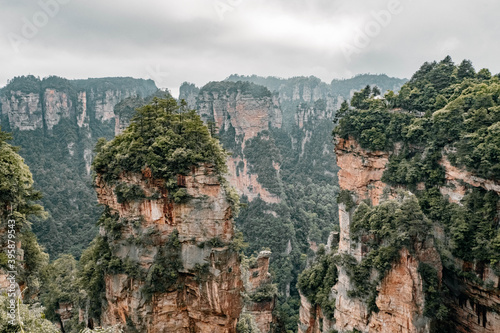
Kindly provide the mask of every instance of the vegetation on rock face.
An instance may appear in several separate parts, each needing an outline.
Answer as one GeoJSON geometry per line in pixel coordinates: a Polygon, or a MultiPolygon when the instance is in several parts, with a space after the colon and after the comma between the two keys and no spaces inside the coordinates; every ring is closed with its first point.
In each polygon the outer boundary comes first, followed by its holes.
{"type": "MultiPolygon", "coordinates": [[[[446,274],[458,275],[460,279],[466,278],[473,283],[483,284],[473,271],[465,272],[455,266],[455,258],[481,265],[488,264],[498,271],[500,259],[500,237],[498,213],[500,206],[500,198],[496,192],[464,184],[467,192],[459,204],[450,201],[439,191],[446,184],[443,163],[447,158],[454,166],[470,172],[475,176],[496,181],[500,178],[500,111],[500,81],[498,77],[492,77],[486,69],[477,74],[469,61],[465,60],[457,67],[447,56],[442,62],[425,63],[402,88],[398,94],[387,92],[384,99],[375,98],[369,87],[355,93],[350,106],[345,102],[336,118],[337,125],[332,134],[343,139],[354,138],[364,149],[392,151],[382,179],[387,184],[405,187],[415,193],[417,199],[411,199],[411,207],[403,208],[395,202],[387,201],[373,208],[362,202],[355,211],[351,229],[352,236],[370,249],[361,263],[357,264],[354,259],[345,258],[342,264],[351,269],[350,277],[355,287],[353,296],[366,295],[376,290],[377,281],[368,282],[374,267],[382,277],[403,245],[409,249],[430,230],[430,222],[443,229],[444,235],[438,242],[446,274]]],[[[435,268],[421,262],[419,273],[422,278],[425,297],[424,315],[437,320],[438,325],[449,323],[450,313],[443,300],[454,296],[448,294],[448,289],[439,284],[435,268]]],[[[374,297],[367,297],[369,308],[374,309],[374,297]]],[[[443,277],[445,282],[454,278],[443,277]]]]}
{"type": "MultiPolygon", "coordinates": [[[[184,103],[179,104],[172,98],[163,98],[154,97],[151,102],[139,108],[125,131],[109,142],[99,140],[93,165],[95,172],[109,184],[114,185],[114,191],[119,203],[148,199],[141,185],[128,183],[119,177],[122,173],[145,174],[154,179],[163,180],[164,188],[168,190],[172,202],[182,202],[189,199],[185,188],[179,187],[177,179],[179,175],[187,175],[194,167],[206,164],[215,168],[221,182],[225,182],[222,176],[226,171],[225,159],[226,154],[215,137],[214,138],[194,110],[187,110],[184,103]]],[[[82,255],[79,265],[79,285],[83,287],[91,300],[89,315],[95,318],[100,318],[105,292],[105,275],[126,274],[131,278],[143,282],[141,291],[148,302],[155,293],[163,293],[175,288],[183,267],[180,254],[181,246],[177,230],[173,231],[166,242],[159,247],[151,267],[146,271],[136,262],[128,258],[123,259],[115,256],[114,244],[118,241],[131,242],[136,245],[151,246],[160,240],[158,232],[153,228],[141,230],[141,220],[127,220],[114,213],[107,207],[97,224],[105,230],[105,236],[99,235],[82,255]],[[134,231],[134,237],[123,239],[122,231],[130,226],[134,231]]],[[[195,278],[201,281],[208,276],[208,266],[197,265],[193,271],[195,278]]],[[[227,187],[227,199],[236,209],[239,204],[239,197],[227,187]]],[[[219,246],[220,240],[216,239],[207,242],[207,246],[219,246]]]]}
{"type": "Polygon", "coordinates": [[[9,304],[10,300],[5,293],[1,292],[0,295],[0,332],[11,333],[23,332],[52,333],[59,333],[60,331],[56,326],[44,317],[44,309],[38,305],[30,306],[19,302],[17,306],[15,325],[9,324],[10,318],[8,315],[9,311],[9,304]],[[21,320],[17,320],[18,317],[21,320]]]}
{"type": "Polygon", "coordinates": [[[33,203],[41,198],[41,193],[37,191],[33,188],[33,181],[31,173],[28,167],[18,153],[19,149],[5,142],[12,139],[10,135],[0,130],[0,201],[1,215],[3,219],[9,216],[11,212],[16,213],[16,222],[19,227],[28,225],[27,220],[27,216],[34,215],[43,215],[43,209],[40,205],[33,203]]]}
{"type": "Polygon", "coordinates": [[[45,194],[41,201],[48,214],[47,220],[38,220],[33,225],[33,231],[53,260],[61,253],[69,253],[78,258],[96,234],[95,222],[102,211],[96,204],[97,200],[95,192],[91,185],[91,178],[88,173],[92,157],[92,150],[99,136],[110,139],[114,136],[115,120],[96,120],[97,107],[101,102],[114,103],[113,99],[106,97],[106,90],[121,96],[133,95],[146,96],[154,93],[157,89],[153,81],[128,78],[109,78],[82,80],[68,80],[54,76],[41,79],[33,76],[15,77],[0,92],[8,100],[16,99],[19,104],[22,97],[10,94],[18,91],[40,97],[38,108],[30,117],[36,117],[42,127],[34,130],[17,130],[5,113],[0,116],[3,128],[12,132],[14,137],[13,144],[21,147],[19,154],[24,158],[32,173],[36,188],[45,194]],[[50,129],[41,121],[48,116],[43,114],[45,106],[44,95],[47,88],[63,94],[68,98],[68,114],[60,115],[56,114],[51,116],[61,117],[56,125],[50,129]]]}
{"type": "Polygon", "coordinates": [[[331,288],[336,284],[338,279],[337,264],[338,257],[333,255],[333,253],[326,253],[326,252],[323,246],[317,253],[315,261],[311,267],[307,268],[299,275],[297,287],[307,298],[312,305],[319,305],[324,313],[329,319],[333,319],[335,307],[335,300],[331,294],[331,288]]]}
{"type": "Polygon", "coordinates": [[[418,272],[422,278],[423,284],[423,289],[425,296],[424,315],[430,318],[435,318],[441,320],[446,319],[448,314],[448,310],[444,304],[443,305],[442,294],[441,296],[438,274],[435,268],[427,264],[423,263],[419,263],[418,272]]]}
{"type": "Polygon", "coordinates": [[[41,83],[40,80],[41,79],[31,75],[16,77],[9,81],[7,85],[4,89],[9,97],[11,92],[15,92],[19,91],[25,93],[39,93],[41,83]]]}
{"type": "Polygon", "coordinates": [[[266,88],[260,85],[255,84],[248,82],[243,81],[239,81],[235,83],[227,82],[221,81],[223,82],[211,82],[207,84],[200,90],[200,94],[204,94],[206,91],[211,93],[216,92],[220,94],[229,94],[238,93],[243,94],[250,95],[255,98],[271,97],[271,92],[266,88]]]}
{"type": "Polygon", "coordinates": [[[45,312],[46,318],[53,322],[61,322],[60,316],[57,312],[60,308],[65,309],[65,306],[69,306],[68,310],[71,314],[71,318],[64,322],[64,328],[66,332],[77,332],[85,327],[85,323],[79,323],[79,309],[85,309],[87,300],[86,295],[82,286],[78,284],[78,262],[70,255],[63,255],[43,268],[43,282],[42,291],[40,295],[40,300],[46,309],[45,312]]]}
{"type": "Polygon", "coordinates": [[[152,103],[139,108],[127,129],[108,143],[101,141],[96,148],[97,155],[94,160],[93,165],[95,172],[103,177],[106,182],[114,183],[119,179],[119,175],[124,172],[140,173],[149,167],[153,178],[165,180],[165,188],[171,190],[177,189],[176,175],[186,175],[190,172],[190,168],[205,163],[215,166],[217,171],[222,174],[226,171],[225,159],[226,155],[217,140],[211,136],[207,128],[194,110],[187,110],[185,104],[178,105],[174,98],[166,99],[155,98],[152,103]]]}
{"type": "Polygon", "coordinates": [[[359,205],[354,213],[353,220],[350,228],[352,241],[360,242],[363,237],[363,244],[366,248],[366,253],[359,265],[353,257],[345,260],[344,265],[347,269],[347,273],[353,283],[354,289],[349,293],[353,297],[360,297],[366,300],[370,311],[378,311],[375,301],[377,294],[376,287],[399,258],[399,252],[404,246],[411,252],[423,244],[428,236],[431,224],[422,211],[417,200],[413,195],[397,201],[386,201],[372,208],[363,202],[359,205]],[[373,278],[373,271],[377,272],[373,278]]]}
{"type": "Polygon", "coordinates": [[[425,191],[417,191],[423,211],[433,220],[443,225],[450,237],[449,248],[455,256],[468,261],[478,260],[494,264],[499,261],[497,249],[500,237],[496,214],[500,201],[498,195],[491,191],[475,189],[464,197],[461,205],[450,203],[441,196],[437,187],[444,185],[444,169],[440,163],[444,157],[456,166],[465,168],[477,176],[495,180],[500,178],[500,132],[496,131],[500,123],[500,79],[476,74],[468,60],[455,67],[449,57],[438,63],[425,63],[397,95],[386,93],[386,101],[374,100],[365,92],[356,93],[357,105],[367,109],[351,109],[346,104],[334,134],[342,138],[354,137],[363,148],[374,150],[380,149],[391,150],[396,142],[402,147],[391,156],[382,180],[390,185],[403,185],[415,191],[418,183],[425,183],[425,191]],[[447,102],[438,107],[433,104],[421,104],[441,95],[447,102]],[[394,110],[393,106],[403,108],[394,110]]]}
{"type": "Polygon", "coordinates": [[[398,94],[390,92],[385,95],[385,100],[373,100],[365,89],[354,94],[351,105],[357,109],[350,109],[345,103],[341,110],[339,123],[334,132],[335,135],[343,138],[354,137],[363,148],[374,150],[391,150],[396,142],[405,144],[405,151],[411,159],[415,154],[427,151],[439,152],[446,147],[450,160],[457,165],[466,167],[480,177],[499,179],[500,158],[498,124],[500,120],[500,79],[496,77],[486,79],[478,75],[473,75],[473,69],[463,70],[465,60],[460,66],[454,66],[449,56],[439,63],[424,64],[398,94]],[[435,99],[446,101],[436,106],[435,99]]]}
{"type": "Polygon", "coordinates": [[[47,264],[48,257],[39,245],[31,229],[31,220],[36,217],[43,218],[47,216],[41,206],[35,202],[41,199],[41,194],[34,189],[32,176],[30,170],[18,153],[18,149],[6,142],[11,139],[10,135],[0,130],[0,230],[4,230],[0,236],[0,247],[3,255],[0,259],[0,269],[18,271],[18,281],[26,284],[27,290],[24,296],[28,299],[36,296],[39,291],[41,280],[40,276],[43,266],[47,264]],[[15,267],[9,265],[9,257],[5,255],[8,245],[14,239],[8,235],[13,235],[16,243],[20,242],[24,260],[20,260],[21,256],[17,252],[15,267]],[[10,228],[8,223],[9,219],[15,221],[14,227],[10,228]]]}
{"type": "Polygon", "coordinates": [[[250,165],[250,172],[258,175],[258,181],[272,194],[278,195],[282,194],[282,185],[277,171],[274,166],[275,163],[280,161],[280,153],[273,139],[269,137],[269,132],[264,131],[259,133],[257,137],[248,140],[245,146],[244,153],[250,165]]]}
{"type": "Polygon", "coordinates": [[[259,333],[260,331],[255,321],[254,317],[250,314],[246,313],[242,313],[239,318],[238,323],[236,327],[236,332],[239,333],[259,333]]]}
{"type": "Polygon", "coordinates": [[[174,230],[169,236],[168,240],[159,250],[152,265],[149,269],[144,286],[142,290],[147,297],[151,297],[155,293],[163,293],[174,287],[179,276],[179,272],[182,268],[181,253],[181,245],[178,238],[178,231],[174,230]]]}
{"type": "Polygon", "coordinates": [[[137,201],[146,198],[144,191],[139,185],[133,184],[129,184],[122,182],[115,186],[114,191],[116,195],[118,203],[122,203],[132,201],[137,201]]]}

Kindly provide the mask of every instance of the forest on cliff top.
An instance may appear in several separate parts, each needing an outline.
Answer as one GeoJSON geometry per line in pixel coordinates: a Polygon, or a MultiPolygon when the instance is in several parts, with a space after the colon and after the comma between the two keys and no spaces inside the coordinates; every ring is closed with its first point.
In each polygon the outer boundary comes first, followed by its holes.
{"type": "Polygon", "coordinates": [[[350,297],[362,299],[370,312],[378,312],[376,301],[378,293],[377,287],[399,257],[399,252],[403,247],[414,253],[417,245],[431,238],[436,242],[444,268],[442,285],[435,268],[423,263],[418,266],[426,296],[424,315],[433,320],[433,332],[455,332],[457,323],[451,304],[460,292],[461,280],[490,289],[498,288],[493,281],[483,281],[484,267],[490,267],[496,274],[500,274],[500,233],[498,211],[500,207],[500,197],[495,191],[468,185],[468,189],[459,203],[450,201],[440,190],[446,183],[443,161],[448,161],[454,166],[486,180],[498,181],[500,166],[500,75],[493,76],[488,69],[475,70],[470,61],[465,60],[456,66],[449,56],[439,62],[425,63],[397,93],[391,91],[382,96],[378,89],[367,86],[352,97],[350,103],[344,102],[336,116],[336,126],[333,133],[335,139],[354,139],[366,151],[388,151],[390,155],[382,179],[385,184],[410,191],[416,196],[403,195],[399,200],[382,199],[382,203],[374,207],[369,200],[360,201],[354,193],[342,189],[338,199],[353,216],[350,231],[352,240],[368,249],[361,262],[348,255],[319,252],[315,262],[300,275],[298,286],[312,304],[318,304],[332,319],[335,306],[330,297],[330,290],[337,282],[337,267],[344,267],[351,280],[353,289],[349,291],[350,297]],[[466,265],[458,267],[456,258],[479,267],[483,267],[483,271],[467,269],[466,265]],[[443,230],[444,238],[438,238],[434,230],[443,230]]]}

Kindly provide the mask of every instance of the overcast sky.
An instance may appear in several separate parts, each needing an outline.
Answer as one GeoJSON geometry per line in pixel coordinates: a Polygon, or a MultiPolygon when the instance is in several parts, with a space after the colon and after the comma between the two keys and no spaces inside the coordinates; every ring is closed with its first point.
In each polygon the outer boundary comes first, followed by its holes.
{"type": "Polygon", "coordinates": [[[397,77],[409,77],[426,60],[441,60],[449,53],[456,63],[465,58],[472,60],[476,69],[487,67],[495,73],[500,72],[500,1],[496,0],[398,0],[142,0],[0,0],[0,86],[4,86],[9,79],[15,76],[31,74],[42,77],[54,75],[70,78],[117,76],[131,76],[139,78],[153,78],[159,87],[170,88],[175,96],[181,83],[187,81],[200,85],[215,80],[221,80],[234,73],[285,77],[314,75],[329,83],[334,78],[347,78],[360,73],[382,73],[397,77]]]}

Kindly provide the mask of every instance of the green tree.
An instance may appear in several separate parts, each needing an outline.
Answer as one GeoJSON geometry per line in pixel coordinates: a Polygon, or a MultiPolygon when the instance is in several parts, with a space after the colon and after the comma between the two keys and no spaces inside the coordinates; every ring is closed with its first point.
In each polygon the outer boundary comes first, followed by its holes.
{"type": "Polygon", "coordinates": [[[371,91],[372,91],[370,86],[368,84],[365,88],[358,92],[355,92],[352,98],[351,99],[351,106],[360,109],[368,109],[369,105],[365,101],[370,97],[371,91]]]}
{"type": "Polygon", "coordinates": [[[490,71],[488,69],[484,68],[480,70],[479,71],[477,74],[477,78],[482,81],[488,80],[491,79],[492,75],[490,71]]]}
{"type": "Polygon", "coordinates": [[[473,78],[477,75],[471,61],[469,60],[464,59],[458,67],[457,76],[458,80],[462,80],[466,78],[473,78]]]}

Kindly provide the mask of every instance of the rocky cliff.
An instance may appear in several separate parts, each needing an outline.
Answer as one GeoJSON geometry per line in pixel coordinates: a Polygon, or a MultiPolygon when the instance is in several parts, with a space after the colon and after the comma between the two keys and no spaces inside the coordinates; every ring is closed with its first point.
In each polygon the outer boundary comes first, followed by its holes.
{"type": "Polygon", "coordinates": [[[119,102],[129,96],[147,96],[154,93],[157,89],[153,81],[139,80],[128,78],[111,78],[80,80],[67,80],[56,77],[49,77],[41,80],[32,76],[18,77],[11,80],[7,86],[2,89],[0,94],[1,118],[1,124],[3,128],[24,131],[44,128],[50,130],[64,118],[70,119],[82,127],[89,127],[90,122],[103,122],[115,119],[114,106],[119,102]]]}
{"type": "MultiPolygon", "coordinates": [[[[370,307],[369,302],[354,295],[352,291],[354,286],[353,276],[345,262],[341,260],[337,261],[338,279],[332,288],[329,297],[335,301],[334,320],[327,319],[320,306],[311,304],[305,296],[301,297],[301,313],[299,327],[299,333],[328,332],[332,329],[342,332],[357,330],[364,332],[435,332],[440,331],[426,312],[427,305],[431,300],[421,268],[424,263],[437,272],[438,285],[443,285],[451,291],[447,294],[445,302],[449,309],[450,321],[454,323],[456,332],[498,332],[500,325],[498,310],[500,309],[499,290],[500,277],[494,273],[494,269],[483,262],[467,262],[457,259],[455,264],[458,271],[471,271],[480,272],[480,280],[475,282],[458,277],[443,266],[442,251],[446,251],[440,244],[447,244],[448,240],[441,228],[435,225],[433,236],[409,248],[402,248],[388,271],[376,286],[375,312],[370,307]]],[[[363,200],[368,200],[374,207],[390,199],[396,199],[403,188],[391,187],[381,180],[390,158],[390,154],[382,151],[371,151],[364,149],[354,140],[338,139],[335,150],[339,168],[339,186],[348,193],[350,198],[339,204],[340,238],[338,248],[330,254],[342,259],[345,255],[352,256],[359,265],[368,255],[368,250],[373,239],[369,237],[359,239],[352,235],[353,216],[356,208],[363,200]]],[[[471,188],[480,187],[498,192],[498,182],[483,179],[451,165],[445,156],[440,162],[444,169],[446,176],[445,184],[441,186],[441,191],[451,202],[459,202],[471,188]]],[[[426,185],[419,184],[420,191],[426,185]]],[[[396,144],[395,153],[399,150],[396,144]]]]}
{"type": "Polygon", "coordinates": [[[269,263],[272,252],[266,251],[261,251],[255,260],[248,267],[244,267],[243,272],[243,280],[248,297],[245,302],[243,310],[243,315],[247,314],[250,315],[259,331],[263,333],[266,332],[272,332],[272,324],[276,321],[272,311],[275,309],[276,297],[274,297],[274,286],[271,285],[272,281],[271,275],[269,272],[269,263]]]}
{"type": "MultiPolygon", "coordinates": [[[[112,254],[121,260],[131,260],[146,271],[151,270],[159,256],[161,250],[175,233],[177,238],[180,263],[179,276],[174,286],[163,292],[154,293],[149,300],[143,289],[145,282],[126,274],[108,274],[105,278],[106,287],[105,310],[102,315],[102,323],[106,326],[118,324],[125,328],[134,327],[141,332],[235,332],[236,324],[242,308],[241,294],[243,290],[239,256],[230,246],[234,235],[231,206],[226,198],[226,193],[213,170],[208,164],[194,169],[184,178],[183,185],[191,198],[188,203],[176,204],[167,199],[165,191],[153,179],[138,175],[122,175],[119,181],[140,186],[148,197],[160,192],[159,198],[135,202],[118,203],[113,187],[98,178],[96,182],[99,202],[109,208],[111,214],[117,214],[121,220],[128,221],[117,238],[111,242],[112,254]],[[153,236],[152,243],[148,245],[132,241],[139,238],[146,231],[153,236]],[[134,227],[132,221],[140,221],[138,226],[134,227]]],[[[102,230],[103,236],[108,233],[102,230]]]]}
{"type": "Polygon", "coordinates": [[[71,253],[77,257],[96,234],[95,221],[100,214],[95,205],[96,201],[95,191],[90,187],[90,171],[95,143],[99,137],[112,138],[115,134],[115,124],[119,119],[113,110],[116,103],[127,96],[146,96],[154,93],[157,89],[153,81],[128,78],[110,78],[79,80],[71,80],[55,77],[41,79],[31,76],[13,78],[0,92],[0,125],[2,129],[13,133],[13,144],[22,147],[20,153],[32,170],[36,186],[44,193],[43,203],[49,214],[48,219],[35,224],[32,228],[53,259],[62,253],[71,253]]]}
{"type": "Polygon", "coordinates": [[[98,278],[104,286],[104,294],[94,292],[95,288],[88,288],[94,299],[102,297],[102,306],[90,310],[105,327],[118,325],[127,332],[212,332],[233,333],[241,320],[255,322],[265,333],[270,330],[275,293],[266,291],[273,289],[268,271],[269,254],[265,253],[255,260],[257,269],[249,278],[246,273],[255,267],[242,266],[240,250],[243,245],[241,234],[235,235],[233,213],[239,209],[238,196],[224,178],[226,154],[196,112],[186,110],[172,98],[156,100],[141,108],[123,134],[106,143],[99,143],[93,166],[96,173],[95,184],[99,201],[105,208],[99,223],[101,232],[94,242],[94,246],[83,254],[88,265],[102,265],[98,278]],[[155,155],[140,153],[150,147],[157,147],[155,155]],[[129,146],[140,141],[139,151],[129,146]]]}
{"type": "MultiPolygon", "coordinates": [[[[213,122],[221,136],[221,140],[232,153],[227,162],[229,170],[229,181],[238,191],[240,195],[247,197],[250,202],[258,197],[269,203],[280,203],[279,193],[271,193],[258,179],[258,174],[251,171],[248,159],[244,153],[246,143],[260,133],[268,131],[272,128],[282,128],[282,112],[278,101],[265,87],[239,83],[235,84],[223,82],[211,82],[201,89],[195,89],[192,85],[184,84],[181,88],[181,98],[185,99],[190,107],[196,109],[206,122],[213,122]]],[[[273,162],[276,167],[276,174],[279,170],[279,161],[277,156],[273,158],[273,162]]]]}
{"type": "MultiPolygon", "coordinates": [[[[239,228],[250,245],[247,254],[261,251],[263,247],[271,249],[270,268],[276,274],[282,309],[287,309],[280,316],[287,330],[295,330],[299,296],[295,287],[302,265],[299,258],[308,251],[317,251],[318,244],[326,243],[329,234],[338,219],[335,198],[337,179],[337,167],[331,161],[335,159],[330,135],[333,127],[334,114],[345,97],[315,77],[286,79],[233,76],[224,81],[210,83],[201,88],[185,83],[180,88],[180,98],[186,100],[190,108],[196,109],[219,137],[222,144],[231,154],[228,160],[229,180],[241,196],[247,207],[236,221],[239,228]]],[[[365,80],[364,85],[375,83],[365,80]]]]}

